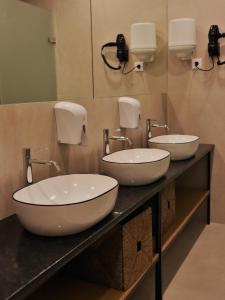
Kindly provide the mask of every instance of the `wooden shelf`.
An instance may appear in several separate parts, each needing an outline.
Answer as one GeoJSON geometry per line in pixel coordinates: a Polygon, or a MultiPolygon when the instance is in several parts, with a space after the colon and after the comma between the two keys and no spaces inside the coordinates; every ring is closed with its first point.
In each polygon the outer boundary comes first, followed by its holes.
{"type": "Polygon", "coordinates": [[[129,289],[125,291],[121,291],[114,289],[76,279],[71,276],[67,276],[63,274],[56,277],[46,284],[43,288],[39,289],[36,293],[26,300],[47,300],[51,299],[58,300],[116,300],[124,300],[133,293],[150,269],[155,265],[158,260],[159,256],[158,254],[154,255],[152,263],[146,270],[138,279],[129,289]]]}
{"type": "Polygon", "coordinates": [[[176,219],[172,226],[170,227],[168,231],[163,237],[163,243],[162,252],[166,251],[170,246],[179,234],[184,228],[187,224],[193,215],[200,206],[206,199],[209,195],[209,191],[202,190],[196,189],[181,189],[181,188],[176,190],[176,219]]]}

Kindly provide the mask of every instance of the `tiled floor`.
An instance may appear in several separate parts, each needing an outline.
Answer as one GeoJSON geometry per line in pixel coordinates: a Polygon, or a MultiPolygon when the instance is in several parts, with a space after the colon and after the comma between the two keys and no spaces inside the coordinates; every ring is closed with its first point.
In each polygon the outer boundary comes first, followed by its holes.
{"type": "Polygon", "coordinates": [[[212,224],[206,227],[187,257],[174,278],[165,292],[164,296],[164,300],[225,300],[225,225],[217,224],[212,224]]]}

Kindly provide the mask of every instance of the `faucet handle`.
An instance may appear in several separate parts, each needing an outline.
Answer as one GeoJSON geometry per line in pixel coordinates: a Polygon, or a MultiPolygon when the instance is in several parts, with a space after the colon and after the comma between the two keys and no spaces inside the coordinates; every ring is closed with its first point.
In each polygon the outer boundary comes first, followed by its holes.
{"type": "Polygon", "coordinates": [[[104,143],[103,148],[103,155],[107,155],[110,154],[110,150],[109,139],[109,131],[111,130],[107,129],[103,129],[103,145],[104,143]]]}
{"type": "Polygon", "coordinates": [[[32,170],[32,166],[30,165],[27,166],[26,179],[28,184],[32,184],[33,182],[32,170]]]}
{"type": "Polygon", "coordinates": [[[88,144],[87,132],[87,128],[85,124],[84,124],[82,128],[81,144],[83,146],[87,146],[88,144]]]}
{"type": "Polygon", "coordinates": [[[24,156],[26,159],[30,159],[31,157],[31,149],[29,148],[25,148],[24,150],[23,148],[24,156]]]}
{"type": "Polygon", "coordinates": [[[156,124],[157,122],[158,121],[148,118],[146,121],[146,140],[147,142],[146,143],[148,148],[148,141],[152,136],[151,127],[152,129],[153,124],[156,124]]]}
{"type": "Polygon", "coordinates": [[[30,163],[31,157],[31,150],[30,148],[27,148],[23,149],[23,151],[24,161],[26,173],[26,181],[28,184],[32,184],[33,183],[32,168],[32,164],[30,163]]]}

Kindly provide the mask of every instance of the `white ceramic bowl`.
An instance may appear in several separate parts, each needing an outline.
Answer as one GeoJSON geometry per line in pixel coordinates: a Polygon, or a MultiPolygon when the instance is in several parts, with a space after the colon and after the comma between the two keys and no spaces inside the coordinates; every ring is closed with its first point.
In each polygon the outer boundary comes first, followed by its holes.
{"type": "Polygon", "coordinates": [[[152,148],[156,148],[166,150],[170,152],[171,154],[171,160],[184,160],[189,158],[193,156],[196,152],[198,150],[200,138],[196,136],[190,135],[161,135],[163,136],[158,136],[150,139],[149,142],[149,146],[152,148]]]}
{"type": "Polygon", "coordinates": [[[116,201],[118,190],[118,183],[115,179],[105,176],[94,174],[75,174],[73,175],[68,175],[55,177],[44,180],[24,188],[16,192],[13,196],[16,213],[24,227],[33,233],[46,236],[60,236],[74,234],[83,231],[92,226],[101,220],[113,210],[116,201]]]}
{"type": "Polygon", "coordinates": [[[156,149],[143,149],[131,149],[119,151],[106,156],[102,158],[103,163],[103,167],[104,173],[112,177],[117,179],[120,185],[134,186],[141,185],[149,184],[157,180],[165,175],[168,170],[170,162],[170,153],[167,151],[156,149]]]}

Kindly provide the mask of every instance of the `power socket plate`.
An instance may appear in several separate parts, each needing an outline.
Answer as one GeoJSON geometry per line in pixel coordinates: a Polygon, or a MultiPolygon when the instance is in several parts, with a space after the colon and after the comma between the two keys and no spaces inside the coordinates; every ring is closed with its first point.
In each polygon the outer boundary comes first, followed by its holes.
{"type": "Polygon", "coordinates": [[[196,58],[192,59],[192,69],[195,70],[196,70],[196,68],[195,63],[198,62],[198,67],[201,68],[202,68],[202,58],[196,58]]]}
{"type": "Polygon", "coordinates": [[[135,62],[134,64],[134,68],[135,67],[139,65],[141,66],[139,69],[137,68],[134,69],[135,72],[143,72],[144,70],[144,63],[142,62],[135,62]]]}

